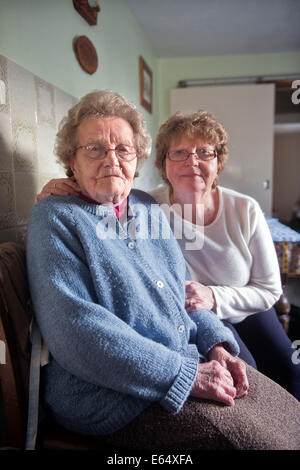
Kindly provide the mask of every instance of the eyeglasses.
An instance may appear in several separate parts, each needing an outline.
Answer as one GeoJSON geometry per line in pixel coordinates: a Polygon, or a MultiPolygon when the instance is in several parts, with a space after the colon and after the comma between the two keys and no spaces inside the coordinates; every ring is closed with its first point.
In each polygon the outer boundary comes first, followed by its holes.
{"type": "Polygon", "coordinates": [[[167,156],[171,161],[178,162],[184,161],[188,160],[189,156],[192,155],[196,155],[197,160],[207,161],[211,160],[217,157],[217,153],[214,149],[214,151],[209,151],[203,148],[199,148],[194,152],[189,152],[185,149],[181,149],[173,151],[167,153],[167,156]]]}
{"type": "Polygon", "coordinates": [[[128,162],[136,158],[136,152],[134,147],[129,146],[121,144],[114,148],[108,148],[103,145],[97,144],[87,144],[89,145],[84,145],[77,147],[74,151],[74,153],[81,148],[85,150],[85,155],[92,160],[101,160],[105,158],[109,151],[114,151],[116,155],[119,160],[128,162]]]}

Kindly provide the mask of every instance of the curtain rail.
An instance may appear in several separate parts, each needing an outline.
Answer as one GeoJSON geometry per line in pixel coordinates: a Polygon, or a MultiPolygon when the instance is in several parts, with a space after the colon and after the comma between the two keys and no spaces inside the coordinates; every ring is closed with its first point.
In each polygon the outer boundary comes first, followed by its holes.
{"type": "Polygon", "coordinates": [[[193,79],[180,80],[177,87],[181,88],[193,86],[216,85],[236,84],[251,83],[267,83],[281,81],[292,81],[300,79],[300,72],[297,74],[273,75],[257,76],[234,77],[222,78],[193,79]]]}

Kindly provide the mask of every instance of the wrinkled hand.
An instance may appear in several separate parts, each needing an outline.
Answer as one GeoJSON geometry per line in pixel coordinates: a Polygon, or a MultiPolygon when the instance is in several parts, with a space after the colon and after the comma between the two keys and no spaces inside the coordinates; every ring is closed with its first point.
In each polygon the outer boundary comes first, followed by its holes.
{"type": "Polygon", "coordinates": [[[81,191],[73,176],[70,178],[51,179],[43,188],[41,192],[37,196],[37,200],[39,200],[49,196],[52,194],[64,196],[69,195],[76,195],[81,191]]]}
{"type": "Polygon", "coordinates": [[[229,406],[233,406],[236,395],[236,390],[231,373],[216,360],[204,363],[200,363],[198,366],[198,371],[196,379],[192,389],[190,395],[198,398],[207,399],[219,402],[229,406]]]}
{"type": "Polygon", "coordinates": [[[246,372],[246,366],[244,362],[240,359],[231,355],[222,345],[218,345],[211,349],[208,356],[210,360],[216,361],[230,373],[233,380],[234,385],[236,389],[236,398],[240,398],[248,394],[249,384],[246,372]]]}
{"type": "Polygon", "coordinates": [[[210,310],[214,310],[216,306],[215,301],[214,295],[212,289],[198,282],[194,281],[186,281],[186,296],[185,307],[187,312],[190,313],[197,310],[205,309],[210,310]]]}

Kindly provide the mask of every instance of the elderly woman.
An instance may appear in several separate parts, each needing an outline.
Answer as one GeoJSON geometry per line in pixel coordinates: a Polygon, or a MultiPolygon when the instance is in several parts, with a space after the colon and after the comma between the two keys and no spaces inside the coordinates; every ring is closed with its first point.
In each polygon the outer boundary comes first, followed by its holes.
{"type": "Polygon", "coordinates": [[[300,407],[292,396],[250,367],[247,373],[254,386],[248,401],[248,381],[245,364],[237,358],[238,346],[231,332],[211,311],[203,309],[187,314],[185,307],[185,284],[186,266],[182,253],[163,213],[152,197],[131,188],[137,165],[149,154],[150,140],[146,133],[143,119],[135,107],[119,95],[111,92],[94,92],[81,99],[62,122],[57,138],[56,152],[69,174],[73,174],[80,188],[77,196],[43,198],[33,209],[30,219],[27,256],[30,287],[37,319],[44,340],[49,350],[49,363],[42,368],[43,402],[57,423],[75,432],[96,436],[107,436],[107,441],[128,448],[177,448],[188,449],[211,448],[298,448],[298,441],[296,416],[300,407]],[[157,226],[160,237],[151,238],[152,225],[157,226]],[[265,394],[272,389],[272,397],[265,394]],[[249,421],[245,431],[245,420],[249,421]]]}

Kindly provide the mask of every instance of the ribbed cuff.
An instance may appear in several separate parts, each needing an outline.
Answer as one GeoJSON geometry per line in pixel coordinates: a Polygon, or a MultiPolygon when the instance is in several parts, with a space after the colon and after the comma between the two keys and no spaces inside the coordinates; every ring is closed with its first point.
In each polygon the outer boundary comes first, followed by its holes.
{"type": "Polygon", "coordinates": [[[205,340],[205,352],[202,353],[207,357],[209,351],[215,346],[221,343],[226,343],[225,349],[227,349],[229,353],[234,356],[238,356],[240,352],[239,346],[232,333],[226,326],[224,326],[215,330],[212,338],[205,338],[204,334],[201,339],[205,340]]]}
{"type": "Polygon", "coordinates": [[[207,357],[209,351],[218,344],[226,342],[228,346],[227,349],[232,355],[237,356],[240,351],[239,346],[232,333],[213,312],[206,310],[201,310],[190,313],[190,317],[197,324],[197,345],[199,353],[207,357]]]}
{"type": "Polygon", "coordinates": [[[175,414],[179,412],[184,404],[189,395],[197,375],[199,361],[199,357],[198,353],[194,355],[195,357],[191,358],[183,357],[180,371],[172,386],[162,401],[160,402],[163,407],[169,411],[175,414]]]}

